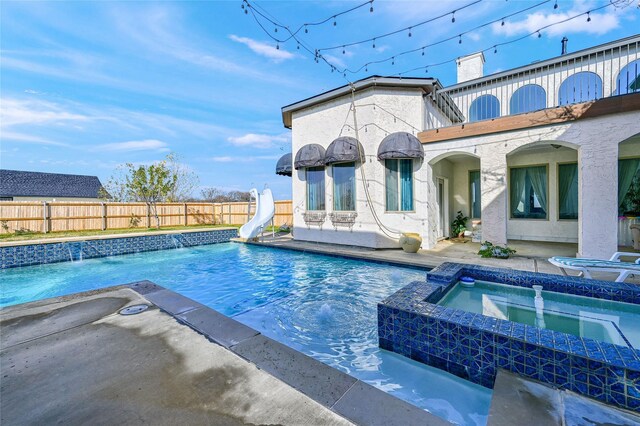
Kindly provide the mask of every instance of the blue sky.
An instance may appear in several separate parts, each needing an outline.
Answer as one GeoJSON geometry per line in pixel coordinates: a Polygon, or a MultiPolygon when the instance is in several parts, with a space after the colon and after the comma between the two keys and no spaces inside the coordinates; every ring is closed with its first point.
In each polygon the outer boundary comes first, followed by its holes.
{"type": "MultiPolygon", "coordinates": [[[[105,182],[119,163],[148,163],[162,159],[171,150],[200,176],[200,185],[243,191],[268,184],[278,199],[290,198],[290,178],[274,175],[275,161],[290,148],[290,131],[282,127],[280,107],[344,84],[345,78],[296,48],[296,42],[280,44],[279,49],[250,16],[243,12],[240,1],[212,2],[2,2],[0,13],[0,168],[97,175],[105,182]]],[[[542,38],[532,37],[487,55],[486,74],[559,55],[561,37],[568,36],[570,52],[638,33],[640,11],[636,1],[628,0],[591,14],[591,23],[583,17],[542,31],[542,38]]],[[[460,44],[457,39],[428,49],[425,55],[414,54],[368,68],[368,72],[347,75],[352,81],[373,74],[387,75],[465,55],[523,35],[552,22],[605,5],[608,1],[559,1],[557,10],[553,0],[536,8],[464,36],[460,44]]],[[[449,16],[406,32],[376,41],[376,49],[368,43],[324,53],[336,67],[359,68],[362,64],[459,34],[478,25],[543,1],[486,0],[455,13],[455,24],[449,16]]],[[[372,14],[368,6],[355,11],[299,34],[305,44],[317,49],[365,39],[452,11],[473,1],[376,2],[372,14]]],[[[303,23],[321,20],[363,2],[325,1],[260,1],[256,3],[280,22],[294,28],[303,23]]],[[[455,64],[450,63],[411,75],[438,77],[445,85],[455,83],[455,64]]],[[[273,36],[282,37],[283,29],[275,33],[273,25],[265,22],[265,27],[273,36]]]]}

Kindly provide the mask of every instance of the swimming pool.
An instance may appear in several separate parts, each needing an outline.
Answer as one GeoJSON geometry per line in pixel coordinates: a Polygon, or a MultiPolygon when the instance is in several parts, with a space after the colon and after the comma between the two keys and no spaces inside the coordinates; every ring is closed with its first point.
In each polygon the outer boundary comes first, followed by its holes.
{"type": "Polygon", "coordinates": [[[485,424],[491,395],[490,390],[434,368],[378,348],[377,330],[377,303],[412,281],[425,280],[425,271],[349,259],[232,243],[224,243],[197,247],[10,269],[0,271],[0,307],[145,279],[171,289],[232,317],[258,330],[268,336],[396,396],[453,422],[461,424],[485,424]]]}

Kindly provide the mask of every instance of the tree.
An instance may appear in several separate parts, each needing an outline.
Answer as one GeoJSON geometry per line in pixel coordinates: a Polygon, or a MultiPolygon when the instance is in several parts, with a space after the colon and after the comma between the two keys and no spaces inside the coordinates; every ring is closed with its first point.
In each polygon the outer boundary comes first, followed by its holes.
{"type": "Polygon", "coordinates": [[[150,210],[151,214],[155,217],[158,230],[160,223],[157,207],[157,203],[167,200],[172,191],[174,191],[178,178],[174,171],[170,169],[165,160],[154,164],[137,166],[130,163],[127,164],[128,171],[125,182],[126,192],[129,196],[146,203],[150,210]]]}
{"type": "Polygon", "coordinates": [[[195,172],[187,165],[179,161],[181,157],[174,153],[169,153],[165,159],[168,168],[175,177],[176,178],[176,182],[167,197],[167,201],[172,202],[177,202],[189,200],[191,197],[193,192],[199,183],[199,178],[195,172]]]}
{"type": "Polygon", "coordinates": [[[206,201],[219,203],[226,202],[247,202],[251,200],[251,196],[250,192],[236,191],[224,191],[223,189],[214,187],[206,187],[201,190],[201,198],[206,201]]]}

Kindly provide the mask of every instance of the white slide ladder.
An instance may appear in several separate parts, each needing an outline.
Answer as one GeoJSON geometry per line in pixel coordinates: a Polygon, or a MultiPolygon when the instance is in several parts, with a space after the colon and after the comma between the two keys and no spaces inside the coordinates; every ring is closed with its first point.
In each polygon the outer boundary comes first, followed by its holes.
{"type": "Polygon", "coordinates": [[[239,231],[239,237],[246,239],[252,239],[262,232],[266,225],[273,219],[275,212],[275,206],[273,196],[271,190],[266,187],[260,195],[257,190],[258,189],[252,188],[250,192],[256,200],[256,211],[251,220],[242,226],[239,231]]]}

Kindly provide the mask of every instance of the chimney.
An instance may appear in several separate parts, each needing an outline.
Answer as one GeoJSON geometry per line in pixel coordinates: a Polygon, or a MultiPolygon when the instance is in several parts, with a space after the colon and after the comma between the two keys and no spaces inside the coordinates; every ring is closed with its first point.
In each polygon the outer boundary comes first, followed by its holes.
{"type": "Polygon", "coordinates": [[[457,63],[457,82],[460,83],[478,78],[483,77],[484,73],[484,69],[483,69],[485,60],[482,52],[476,53],[466,56],[458,58],[457,63]]]}
{"type": "Polygon", "coordinates": [[[567,45],[568,39],[565,35],[565,37],[563,37],[561,41],[562,47],[561,55],[565,55],[567,52],[567,45]]]}

